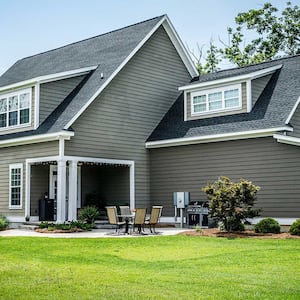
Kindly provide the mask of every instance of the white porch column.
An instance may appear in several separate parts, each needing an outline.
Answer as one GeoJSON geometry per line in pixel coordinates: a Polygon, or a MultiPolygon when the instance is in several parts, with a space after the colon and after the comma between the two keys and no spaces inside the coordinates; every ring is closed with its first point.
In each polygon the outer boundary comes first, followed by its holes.
{"type": "Polygon", "coordinates": [[[57,223],[60,223],[66,221],[66,161],[64,160],[58,160],[57,171],[57,219],[57,223]]]}
{"type": "Polygon", "coordinates": [[[77,177],[78,179],[77,172],[77,161],[70,161],[69,164],[69,188],[68,207],[68,219],[69,221],[76,220],[77,218],[77,177]]]}
{"type": "Polygon", "coordinates": [[[134,208],[135,206],[135,170],[134,163],[133,161],[130,165],[130,171],[129,169],[130,175],[130,208],[134,208]]]}
{"type": "Polygon", "coordinates": [[[31,169],[31,164],[29,164],[26,160],[26,170],[25,187],[25,217],[28,216],[30,216],[30,207],[31,205],[30,200],[31,202],[30,195],[30,187],[31,169]]]}

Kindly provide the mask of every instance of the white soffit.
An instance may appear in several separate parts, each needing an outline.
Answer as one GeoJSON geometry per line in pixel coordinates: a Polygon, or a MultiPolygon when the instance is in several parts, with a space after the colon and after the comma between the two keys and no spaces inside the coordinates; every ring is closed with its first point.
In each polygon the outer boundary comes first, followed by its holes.
{"type": "Polygon", "coordinates": [[[252,80],[270,74],[279,69],[282,68],[282,64],[281,64],[268,68],[267,68],[245,74],[236,76],[229,76],[225,78],[203,82],[202,82],[191,84],[185,86],[179,87],[179,91],[191,90],[203,88],[206,88],[212,85],[215,85],[228,84],[234,81],[239,81],[252,80]]]}

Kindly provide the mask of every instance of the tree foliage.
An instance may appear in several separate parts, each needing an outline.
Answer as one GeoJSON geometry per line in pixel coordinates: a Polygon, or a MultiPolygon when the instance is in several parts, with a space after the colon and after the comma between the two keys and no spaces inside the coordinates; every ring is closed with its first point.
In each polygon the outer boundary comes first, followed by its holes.
{"type": "Polygon", "coordinates": [[[247,218],[252,218],[258,216],[260,212],[260,209],[254,209],[253,207],[257,199],[256,195],[260,188],[249,181],[242,179],[238,182],[232,182],[228,177],[222,176],[215,182],[207,184],[202,190],[206,193],[209,200],[209,215],[216,221],[222,223],[227,231],[235,231],[243,229],[243,222],[245,222],[247,218]]]}
{"type": "Polygon", "coordinates": [[[229,42],[221,51],[227,59],[238,66],[243,66],[255,63],[259,63],[265,61],[284,55],[294,55],[300,53],[300,11],[298,6],[291,7],[291,2],[287,2],[287,7],[282,11],[281,15],[277,15],[278,9],[268,2],[263,5],[262,9],[252,9],[247,12],[239,13],[235,19],[236,25],[236,29],[228,27],[229,42]],[[244,29],[253,31],[257,36],[245,45],[245,36],[244,29]]]}
{"type": "MultiPolygon", "coordinates": [[[[300,54],[300,10],[297,5],[292,6],[291,2],[287,2],[284,10],[280,14],[278,9],[268,2],[266,2],[261,9],[252,9],[247,12],[241,12],[235,18],[235,28],[230,27],[227,29],[228,35],[228,42],[221,41],[222,46],[218,47],[211,40],[204,58],[202,46],[196,64],[200,75],[211,72],[217,72],[219,63],[224,60],[228,61],[239,67],[262,62],[288,55],[300,54]],[[250,35],[255,37],[250,42],[246,42],[246,38],[250,35]],[[206,62],[202,63],[203,58],[206,62]]],[[[197,57],[192,52],[193,58],[197,57]]]]}
{"type": "Polygon", "coordinates": [[[219,70],[218,64],[220,63],[222,59],[221,57],[221,53],[217,46],[214,44],[213,40],[211,40],[208,48],[206,51],[206,57],[204,57],[203,52],[203,46],[201,47],[200,48],[198,44],[197,46],[198,54],[195,54],[195,52],[189,49],[189,51],[193,57],[195,61],[197,70],[200,75],[215,72],[219,70]],[[205,61],[205,63],[202,63],[203,58],[205,61]]]}

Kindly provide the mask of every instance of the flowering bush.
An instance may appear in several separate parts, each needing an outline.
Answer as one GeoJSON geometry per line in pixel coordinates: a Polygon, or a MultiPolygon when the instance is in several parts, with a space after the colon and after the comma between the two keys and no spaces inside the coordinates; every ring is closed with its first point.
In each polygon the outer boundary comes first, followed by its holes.
{"type": "Polygon", "coordinates": [[[222,176],[216,182],[207,184],[208,185],[201,189],[206,193],[209,200],[209,215],[217,222],[221,222],[225,230],[230,231],[240,231],[244,229],[243,222],[246,222],[246,219],[255,217],[259,215],[260,209],[253,209],[256,199],[256,195],[260,188],[249,181],[242,179],[236,183],[231,181],[228,177],[222,176]]]}

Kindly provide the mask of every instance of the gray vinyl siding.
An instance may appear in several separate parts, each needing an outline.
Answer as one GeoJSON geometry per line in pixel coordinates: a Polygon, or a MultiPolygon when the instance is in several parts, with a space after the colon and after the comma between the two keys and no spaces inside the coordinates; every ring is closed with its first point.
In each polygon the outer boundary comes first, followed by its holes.
{"type": "Polygon", "coordinates": [[[298,105],[298,106],[293,115],[293,116],[290,121],[290,124],[293,128],[293,132],[289,132],[288,135],[296,137],[300,137],[300,105],[298,105]]]}
{"type": "Polygon", "coordinates": [[[251,83],[251,87],[252,103],[252,107],[253,107],[264,89],[272,76],[273,75],[268,75],[252,80],[251,83]]]}
{"type": "Polygon", "coordinates": [[[263,216],[299,218],[300,214],[300,154],[299,147],[278,143],[272,138],[253,139],[174,147],[155,149],[151,149],[151,200],[153,204],[159,203],[164,205],[164,215],[174,216],[174,208],[171,195],[175,191],[185,191],[190,192],[190,200],[194,201],[207,199],[201,188],[209,182],[213,182],[220,176],[228,176],[233,180],[246,179],[261,187],[258,196],[257,206],[263,209],[263,216]]]}
{"type": "MultiPolygon", "coordinates": [[[[189,82],[191,78],[176,51],[162,27],[160,27],[142,48],[127,64],[103,92],[95,100],[72,126],[76,134],[71,140],[66,142],[65,151],[66,155],[70,155],[116,159],[122,159],[135,161],[135,173],[136,201],[139,206],[148,205],[150,196],[149,177],[149,159],[148,152],[145,148],[145,141],[179,95],[178,87],[189,82]]],[[[118,188],[117,180],[114,187],[118,188]]]]}
{"type": "MultiPolygon", "coordinates": [[[[242,103],[242,107],[241,109],[225,111],[212,113],[195,115],[192,115],[191,100],[192,102],[191,96],[191,92],[186,92],[186,96],[185,98],[186,104],[185,109],[186,107],[186,119],[187,121],[192,120],[203,119],[207,118],[223,116],[228,115],[238,114],[242,113],[247,112],[247,87],[245,82],[244,81],[241,85],[242,103]]],[[[223,86],[217,85],[212,85],[206,88],[203,88],[203,90],[208,90],[215,88],[219,88],[223,86]]],[[[231,82],[230,85],[233,85],[238,84],[241,82],[231,82]]],[[[198,90],[193,90],[196,91],[198,90]]]]}
{"type": "Polygon", "coordinates": [[[40,89],[40,113],[39,117],[40,125],[53,111],[72,91],[76,86],[80,83],[84,76],[78,76],[62,80],[50,82],[49,83],[41,84],[40,89]]]}
{"type": "MultiPolygon", "coordinates": [[[[25,202],[25,189],[26,167],[25,160],[31,158],[42,157],[58,155],[58,141],[28,145],[18,146],[6,148],[0,148],[0,213],[12,216],[24,216],[25,202]],[[23,189],[22,200],[22,209],[9,209],[9,164],[17,164],[22,162],[23,168],[23,180],[22,185],[23,189]]],[[[32,190],[32,195],[36,195],[36,191],[32,190]]]]}

